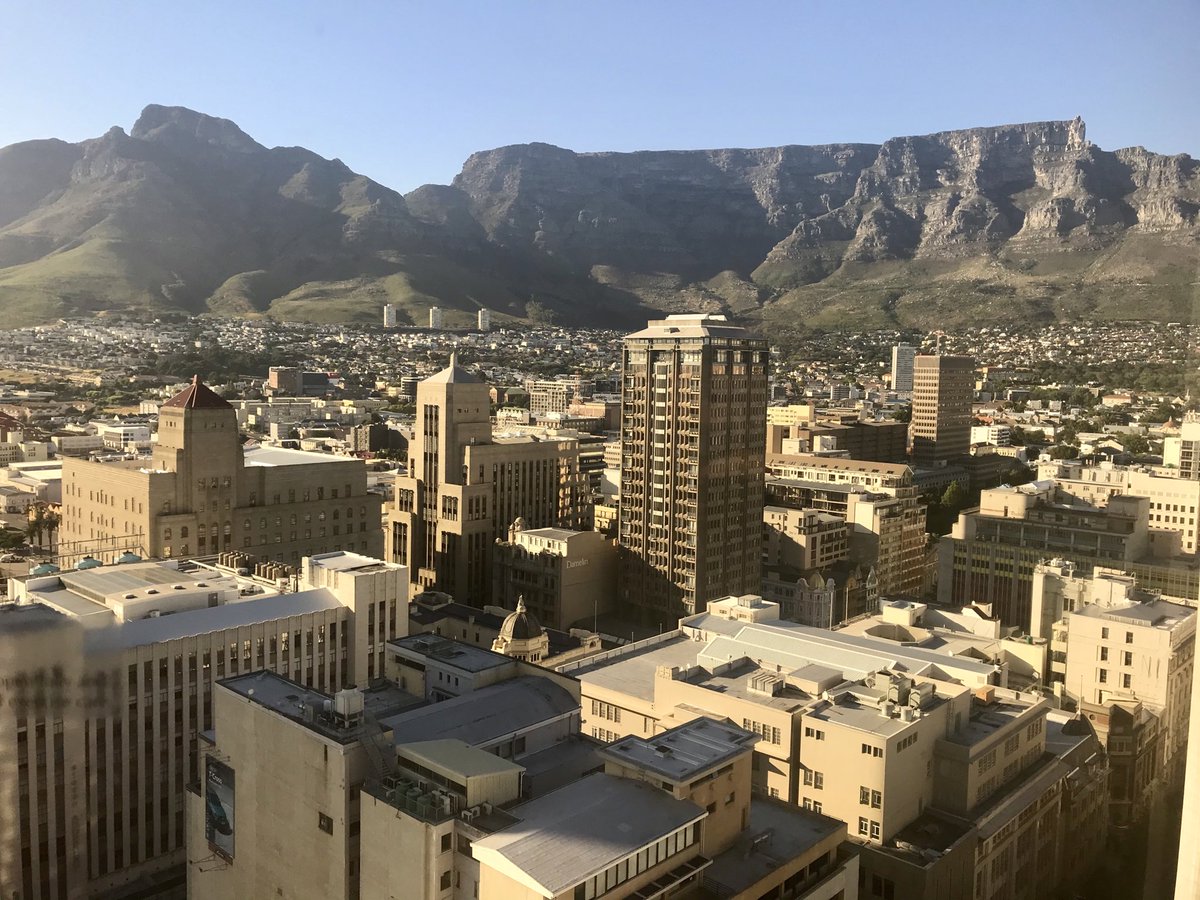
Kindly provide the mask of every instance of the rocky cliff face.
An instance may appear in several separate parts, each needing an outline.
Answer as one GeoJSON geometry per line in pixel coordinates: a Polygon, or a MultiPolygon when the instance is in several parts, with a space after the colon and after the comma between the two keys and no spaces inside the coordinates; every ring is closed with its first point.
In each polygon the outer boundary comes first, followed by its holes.
{"type": "Polygon", "coordinates": [[[327,320],[377,320],[381,304],[392,301],[415,323],[435,304],[465,325],[485,305],[501,320],[548,314],[566,322],[625,325],[658,310],[723,310],[777,321],[845,325],[945,323],[960,317],[1186,316],[1200,240],[1200,168],[1189,156],[1162,156],[1137,147],[1107,152],[1089,143],[1081,120],[971,129],[864,144],[688,151],[582,154],[539,143],[472,154],[451,186],[428,185],[404,196],[302,148],[264,148],[231,122],[176,107],[149,106],[128,133],[118,128],[79,144],[40,140],[0,149],[0,327],[104,308],[175,309],[327,320]]]}
{"type": "Polygon", "coordinates": [[[1099,245],[1129,230],[1164,232],[1188,240],[1196,235],[1200,180],[1195,159],[1154,155],[1139,148],[1108,153],[1088,143],[1083,122],[1078,119],[947,132],[888,140],[885,144],[657,153],[577,154],[544,145],[508,147],[471,156],[454,182],[492,241],[514,249],[563,257],[582,267],[601,265],[645,272],[671,272],[699,280],[729,269],[776,289],[822,280],[846,262],[953,258],[998,252],[1009,244],[1023,251],[1099,245]]]}

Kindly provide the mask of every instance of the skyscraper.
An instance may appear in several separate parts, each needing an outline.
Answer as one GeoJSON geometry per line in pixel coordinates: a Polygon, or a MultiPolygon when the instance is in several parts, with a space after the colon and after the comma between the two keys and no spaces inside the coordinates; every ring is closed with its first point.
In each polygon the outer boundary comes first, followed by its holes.
{"type": "Polygon", "coordinates": [[[429,328],[435,330],[441,330],[444,326],[444,317],[443,310],[438,307],[431,307],[429,310],[429,328]]]}
{"type": "Polygon", "coordinates": [[[458,365],[453,353],[448,367],[417,385],[417,420],[409,450],[408,474],[396,479],[394,508],[390,516],[389,558],[409,566],[414,584],[447,592],[461,602],[481,606],[489,602],[492,585],[492,552],[496,540],[507,536],[509,526],[520,517],[531,528],[558,526],[577,529],[582,523],[582,492],[578,464],[578,444],[573,441],[536,440],[532,437],[492,437],[489,386],[458,365]]]}
{"type": "Polygon", "coordinates": [[[490,310],[481,307],[477,314],[477,327],[479,331],[484,332],[490,331],[491,324],[490,317],[490,310]]]}
{"type": "Polygon", "coordinates": [[[647,622],[671,623],[681,614],[702,611],[710,599],[759,591],[768,356],[767,343],[718,315],[672,315],[628,336],[624,340],[620,512],[620,596],[623,605],[638,609],[647,622]]]}
{"type": "Polygon", "coordinates": [[[383,308],[383,324],[385,328],[392,328],[397,326],[397,307],[392,304],[385,304],[383,308]]]}
{"type": "Polygon", "coordinates": [[[969,453],[975,364],[973,358],[962,356],[917,355],[913,365],[913,398],[911,428],[913,465],[927,468],[945,465],[947,461],[969,453]]]}
{"type": "Polygon", "coordinates": [[[905,393],[910,393],[913,389],[913,373],[916,350],[914,346],[906,344],[898,344],[893,347],[892,353],[891,376],[891,383],[893,391],[905,393]]]}

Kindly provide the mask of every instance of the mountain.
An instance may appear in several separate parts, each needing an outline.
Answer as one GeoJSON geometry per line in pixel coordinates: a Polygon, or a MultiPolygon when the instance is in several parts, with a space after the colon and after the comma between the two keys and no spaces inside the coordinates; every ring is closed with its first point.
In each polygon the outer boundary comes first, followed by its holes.
{"type": "Polygon", "coordinates": [[[770,325],[929,325],[981,320],[1048,320],[1081,316],[1172,319],[1189,317],[1200,238],[1200,166],[1188,156],[1161,156],[1139,148],[1104,152],[1087,141],[1082,120],[971,129],[864,144],[759,149],[582,154],[539,143],[472,154],[451,185],[428,185],[402,195],[302,148],[264,148],[231,122],[176,107],[148,106],[128,134],[117,128],[79,145],[44,139],[0,148],[0,327],[107,309],[176,310],[325,321],[378,321],[383,302],[395,302],[413,323],[422,323],[431,304],[448,309],[448,324],[466,324],[481,305],[494,310],[498,321],[555,319],[574,324],[633,324],[655,311],[720,310],[761,318],[770,325]]]}

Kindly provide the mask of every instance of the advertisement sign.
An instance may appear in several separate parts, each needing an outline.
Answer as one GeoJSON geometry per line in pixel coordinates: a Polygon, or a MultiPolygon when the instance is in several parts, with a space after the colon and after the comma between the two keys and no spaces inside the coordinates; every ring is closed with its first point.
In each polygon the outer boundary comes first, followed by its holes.
{"type": "Polygon", "coordinates": [[[228,861],[232,861],[234,856],[235,773],[229,766],[210,756],[206,760],[205,799],[205,833],[210,849],[228,861]]]}

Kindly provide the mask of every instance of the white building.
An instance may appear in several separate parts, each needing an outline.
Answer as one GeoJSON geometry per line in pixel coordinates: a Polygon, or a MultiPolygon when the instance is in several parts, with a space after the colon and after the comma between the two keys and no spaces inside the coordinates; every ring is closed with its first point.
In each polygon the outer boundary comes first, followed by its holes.
{"type": "Polygon", "coordinates": [[[444,328],[444,314],[442,309],[438,307],[431,307],[429,311],[429,329],[439,330],[444,328]]]}
{"type": "Polygon", "coordinates": [[[992,444],[998,446],[1006,446],[1010,445],[1011,432],[1008,425],[985,425],[971,427],[971,444],[992,444]]]}
{"type": "Polygon", "coordinates": [[[397,326],[397,307],[392,304],[384,304],[383,309],[383,326],[386,328],[392,328],[397,326]]]}
{"type": "Polygon", "coordinates": [[[490,331],[491,325],[490,310],[481,307],[477,314],[477,327],[479,331],[484,332],[490,331]]]}
{"type": "Polygon", "coordinates": [[[892,390],[898,393],[911,393],[913,389],[913,378],[914,362],[917,351],[916,347],[905,344],[894,345],[892,352],[891,379],[892,390]]]}

